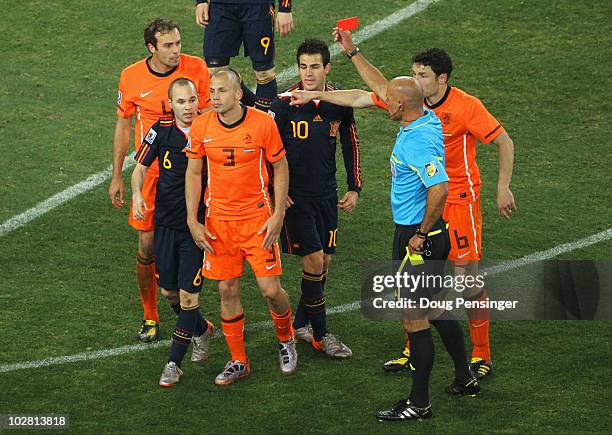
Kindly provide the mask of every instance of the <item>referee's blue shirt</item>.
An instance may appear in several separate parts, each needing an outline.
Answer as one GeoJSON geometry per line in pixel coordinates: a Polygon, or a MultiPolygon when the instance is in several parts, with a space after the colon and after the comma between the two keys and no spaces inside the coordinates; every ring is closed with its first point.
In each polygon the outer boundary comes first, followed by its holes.
{"type": "Polygon", "coordinates": [[[427,191],[429,187],[449,180],[445,170],[445,163],[444,144],[441,123],[432,110],[425,110],[424,115],[405,127],[400,127],[390,160],[392,177],[391,200],[391,206],[394,222],[403,225],[416,225],[421,223],[425,215],[427,191]]]}

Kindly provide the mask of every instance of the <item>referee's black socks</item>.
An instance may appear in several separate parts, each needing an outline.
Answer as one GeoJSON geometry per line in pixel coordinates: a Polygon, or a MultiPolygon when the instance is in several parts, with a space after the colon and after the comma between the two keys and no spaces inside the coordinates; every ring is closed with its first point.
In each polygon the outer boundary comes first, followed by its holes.
{"type": "MultiPolygon", "coordinates": [[[[467,361],[467,357],[465,345],[465,337],[461,325],[451,312],[445,311],[439,318],[430,322],[437,330],[447,351],[453,360],[455,368],[455,380],[463,383],[471,378],[467,361]]],[[[411,347],[412,349],[412,340],[411,347]]]]}
{"type": "Polygon", "coordinates": [[[423,330],[408,333],[411,348],[410,363],[414,368],[412,375],[412,384],[409,399],[411,403],[418,407],[426,407],[429,403],[429,382],[434,360],[434,345],[430,327],[423,330]]]}

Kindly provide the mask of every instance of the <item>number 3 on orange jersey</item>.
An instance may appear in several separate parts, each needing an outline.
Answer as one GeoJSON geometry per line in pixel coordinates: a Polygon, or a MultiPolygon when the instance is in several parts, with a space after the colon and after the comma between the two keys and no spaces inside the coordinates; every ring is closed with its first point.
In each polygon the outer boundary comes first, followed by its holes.
{"type": "Polygon", "coordinates": [[[266,36],[266,37],[261,38],[260,42],[262,47],[264,48],[264,55],[267,55],[268,50],[271,42],[271,38],[266,36]]]}

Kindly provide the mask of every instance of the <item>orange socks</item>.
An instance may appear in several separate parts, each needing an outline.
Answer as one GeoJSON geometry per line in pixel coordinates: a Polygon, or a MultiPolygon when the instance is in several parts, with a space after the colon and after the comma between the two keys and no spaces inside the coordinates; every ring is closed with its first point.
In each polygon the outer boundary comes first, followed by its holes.
{"type": "Polygon", "coordinates": [[[229,318],[221,317],[223,333],[230,352],[232,361],[239,361],[247,365],[247,358],[244,341],[244,313],[242,312],[236,316],[229,318]]]}
{"type": "Polygon", "coordinates": [[[281,315],[277,314],[270,310],[270,312],[276,331],[279,341],[284,342],[289,340],[294,336],[294,331],[292,325],[292,312],[290,306],[287,311],[281,315]]]}
{"type": "MultiPolygon", "coordinates": [[[[487,362],[491,362],[490,348],[489,331],[490,322],[489,321],[489,312],[488,308],[475,308],[466,310],[469,318],[469,322],[470,336],[473,348],[472,351],[472,358],[479,358],[483,359],[487,362]]],[[[487,297],[486,291],[483,291],[476,300],[480,300],[484,301],[487,297]]]]}
{"type": "Polygon", "coordinates": [[[144,314],[144,319],[159,322],[159,316],[157,308],[157,286],[155,276],[155,258],[154,256],[146,258],[137,253],[136,257],[137,261],[136,270],[137,282],[144,314]]]}

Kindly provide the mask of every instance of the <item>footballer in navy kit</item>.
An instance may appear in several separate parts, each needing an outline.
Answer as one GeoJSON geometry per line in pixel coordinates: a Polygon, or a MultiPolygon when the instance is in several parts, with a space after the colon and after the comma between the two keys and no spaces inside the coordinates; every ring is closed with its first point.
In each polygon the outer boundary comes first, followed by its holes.
{"type": "Polygon", "coordinates": [[[244,46],[244,54],[250,58],[257,82],[255,96],[245,85],[242,88],[246,98],[243,102],[264,111],[269,110],[271,103],[277,92],[276,72],[274,63],[275,51],[275,29],[283,37],[293,30],[292,0],[278,0],[278,11],[275,11],[275,0],[196,0],[196,23],[205,29],[203,51],[211,76],[220,69],[226,69],[230,63],[230,58],[239,55],[240,46],[244,46]]]}
{"type": "MultiPolygon", "coordinates": [[[[295,315],[294,326],[297,338],[311,343],[315,349],[335,358],[346,358],[352,355],[351,350],[327,330],[324,290],[328,268],[337,243],[338,208],[350,213],[356,205],[362,184],[359,143],[352,109],[314,100],[302,106],[291,106],[289,98],[282,95],[273,101],[270,114],[274,117],[286,150],[290,173],[289,199],[281,240],[284,252],[301,256],[303,269],[301,284],[301,298],[295,315]],[[338,135],[341,141],[344,164],[347,175],[347,191],[339,202],[336,179],[336,144],[338,135]]],[[[298,48],[296,55],[301,81],[286,92],[298,89],[323,91],[337,89],[326,83],[326,77],[330,69],[330,52],[323,40],[307,39],[298,48]]]]}
{"type": "MultiPolygon", "coordinates": [[[[135,157],[137,163],[132,175],[133,213],[135,219],[143,219],[145,210],[155,207],[155,246],[158,283],[163,295],[174,303],[172,307],[178,315],[168,361],[159,381],[161,387],[176,386],[182,374],[181,364],[189,344],[193,344],[191,361],[202,362],[207,360],[210,339],[214,333],[214,325],[201,316],[199,301],[202,279],[203,252],[193,241],[188,227],[185,197],[185,176],[188,160],[184,150],[190,146],[189,132],[193,119],[198,115],[198,96],[194,83],[187,78],[179,78],[171,83],[168,90],[168,97],[174,113],[174,118],[159,120],[151,127],[135,157]],[[146,204],[141,193],[145,173],[152,164],[160,165],[155,204],[146,204]]],[[[199,220],[204,221],[204,205],[200,200],[199,220]]],[[[207,177],[202,177],[205,186],[207,177]]]]}

